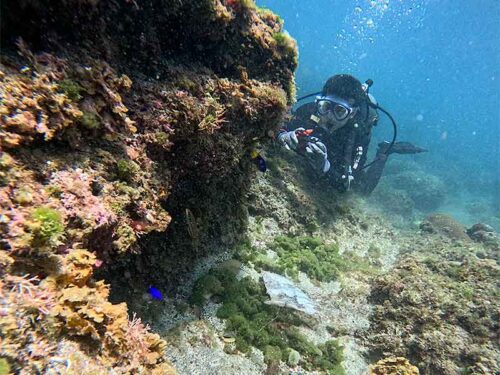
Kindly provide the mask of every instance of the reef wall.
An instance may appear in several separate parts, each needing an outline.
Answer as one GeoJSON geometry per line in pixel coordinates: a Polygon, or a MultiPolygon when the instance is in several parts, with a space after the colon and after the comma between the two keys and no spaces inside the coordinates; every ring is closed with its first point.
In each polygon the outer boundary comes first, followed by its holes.
{"type": "Polygon", "coordinates": [[[165,344],[137,319],[128,320],[126,305],[109,303],[107,286],[94,276],[105,277],[117,290],[152,285],[172,290],[180,274],[191,266],[191,260],[219,246],[233,244],[246,225],[245,193],[256,171],[249,152],[272,136],[294,96],[293,73],[297,63],[296,43],[283,31],[280,18],[246,0],[206,0],[193,2],[156,0],[138,1],[28,1],[1,3],[0,130],[0,270],[3,320],[0,324],[1,354],[13,370],[41,371],[67,366],[68,352],[73,353],[72,366],[90,366],[80,371],[102,371],[113,367],[117,372],[168,371],[161,354],[165,344]]]}

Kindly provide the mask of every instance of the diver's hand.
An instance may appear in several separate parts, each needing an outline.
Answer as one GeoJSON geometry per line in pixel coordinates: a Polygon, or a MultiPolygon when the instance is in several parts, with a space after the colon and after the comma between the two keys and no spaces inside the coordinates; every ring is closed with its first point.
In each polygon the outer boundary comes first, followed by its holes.
{"type": "Polygon", "coordinates": [[[300,132],[306,130],[303,128],[298,128],[292,131],[285,131],[279,134],[277,138],[280,144],[288,150],[297,150],[299,143],[299,141],[296,132],[300,132]]]}
{"type": "Polygon", "coordinates": [[[305,149],[306,154],[312,166],[318,171],[323,173],[327,173],[330,168],[330,164],[327,153],[327,149],[324,143],[312,137],[312,141],[308,142],[305,149]]]}

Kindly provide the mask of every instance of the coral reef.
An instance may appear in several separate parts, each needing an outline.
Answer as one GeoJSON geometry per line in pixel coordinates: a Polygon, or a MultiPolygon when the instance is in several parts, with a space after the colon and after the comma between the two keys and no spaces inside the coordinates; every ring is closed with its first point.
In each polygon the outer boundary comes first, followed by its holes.
{"type": "Polygon", "coordinates": [[[493,248],[500,249],[500,238],[493,228],[487,224],[479,223],[475,223],[471,228],[467,229],[467,233],[474,241],[486,244],[488,246],[493,248]]]}
{"type": "Polygon", "coordinates": [[[245,192],[256,171],[248,155],[258,142],[266,141],[278,127],[286,106],[294,100],[293,74],[298,60],[295,42],[288,36],[277,40],[274,36],[283,32],[281,20],[270,12],[260,11],[252,1],[223,1],[175,2],[163,0],[104,2],[97,1],[63,2],[55,6],[50,1],[31,1],[1,4],[0,111],[0,241],[2,284],[2,310],[9,319],[1,320],[2,352],[13,372],[25,367],[27,372],[62,371],[71,360],[71,371],[89,373],[169,373],[163,358],[164,343],[121,304],[130,289],[145,289],[151,284],[173,289],[180,274],[190,267],[191,260],[223,244],[233,244],[246,224],[245,192]],[[112,282],[111,297],[108,286],[99,278],[112,282]]]}
{"type": "MultiPolygon", "coordinates": [[[[321,290],[311,289],[316,298],[319,309],[325,308],[331,314],[344,302],[347,310],[331,319],[331,315],[322,315],[322,319],[328,322],[329,332],[337,337],[348,334],[369,350],[362,354],[365,360],[373,362],[390,357],[378,367],[372,366],[373,370],[409,373],[417,371],[416,366],[421,374],[498,373],[498,354],[500,349],[495,337],[498,326],[498,253],[492,244],[481,240],[495,235],[487,225],[477,225],[468,230],[449,215],[435,213],[423,221],[420,232],[414,230],[391,233],[384,218],[370,219],[370,208],[366,207],[360,212],[353,200],[345,199],[342,205],[338,197],[316,180],[317,188],[308,182],[307,168],[301,164],[301,158],[288,157],[288,163],[275,159],[272,149],[268,161],[270,173],[254,182],[253,198],[257,204],[251,213],[260,217],[252,222],[251,244],[241,246],[239,256],[243,262],[248,261],[258,269],[269,269],[285,273],[274,267],[280,261],[276,252],[269,251],[275,239],[284,232],[291,236],[284,241],[292,252],[299,256],[297,264],[307,260],[300,258],[300,246],[289,246],[308,231],[303,215],[310,212],[319,229],[314,233],[337,245],[342,261],[348,261],[351,248],[378,272],[370,272],[370,267],[358,266],[365,272],[353,273],[345,268],[340,273],[341,292],[334,295],[327,293],[326,283],[319,283],[321,290]],[[395,263],[386,255],[392,245],[401,256],[395,263]],[[363,292],[368,294],[367,306],[361,307],[363,292]],[[331,210],[331,221],[323,220],[323,215],[331,210]],[[392,239],[387,242],[380,242],[382,235],[392,239]],[[413,366],[406,361],[396,357],[407,357],[413,366]],[[385,228],[376,229],[379,223],[385,228]],[[358,242],[358,236],[364,239],[358,242]]],[[[344,366],[348,373],[362,374],[368,365],[355,367],[356,358],[344,340],[344,366]]],[[[320,330],[315,327],[315,333],[321,337],[320,330]]]]}
{"type": "Polygon", "coordinates": [[[17,143],[7,142],[1,146],[7,148],[2,155],[2,167],[3,183],[0,187],[5,226],[1,228],[6,248],[16,251],[61,245],[71,248],[73,244],[80,243],[94,251],[99,250],[103,258],[108,257],[108,250],[125,251],[136,241],[127,241],[125,246],[113,246],[122,243],[118,227],[140,220],[146,221],[138,233],[165,229],[169,221],[169,216],[160,206],[156,191],[159,187],[160,181],[149,179],[153,168],[149,160],[141,160],[141,173],[137,173],[137,186],[123,186],[113,179],[112,160],[125,154],[129,149],[108,152],[100,148],[99,142],[83,145],[83,137],[90,139],[101,136],[116,144],[122,143],[115,137],[132,135],[135,129],[118,92],[122,89],[129,89],[131,83],[127,76],[118,77],[106,63],[97,61],[88,66],[57,58],[47,53],[36,55],[24,50],[36,70],[28,80],[11,68],[17,60],[6,58],[10,66],[5,69],[6,78],[0,86],[10,100],[2,101],[2,136],[4,140],[17,138],[17,143]],[[89,130],[77,120],[64,120],[61,115],[67,108],[84,113],[92,113],[100,127],[89,130]],[[22,129],[12,126],[9,121],[18,116],[28,116],[36,112],[38,126],[22,129]],[[76,97],[74,85],[62,79],[71,74],[80,74],[81,89],[76,97]],[[58,82],[64,82],[63,89],[71,91],[70,96],[79,100],[73,103],[65,94],[59,93],[58,82]],[[145,198],[144,207],[132,207],[132,199],[145,198]],[[38,78],[41,74],[51,78],[44,81],[48,88],[41,88],[38,78]],[[65,143],[58,149],[52,145],[55,138],[65,143]],[[99,249],[94,246],[98,236],[108,243],[99,242],[99,249]],[[13,81],[25,91],[12,90],[13,81]],[[37,149],[24,148],[20,146],[37,144],[37,149]],[[74,151],[69,155],[63,150],[68,147],[74,151]],[[58,238],[65,238],[59,243],[55,243],[58,238]],[[129,204],[128,212],[122,209],[129,204]],[[44,142],[52,143],[45,147],[44,142]]]}

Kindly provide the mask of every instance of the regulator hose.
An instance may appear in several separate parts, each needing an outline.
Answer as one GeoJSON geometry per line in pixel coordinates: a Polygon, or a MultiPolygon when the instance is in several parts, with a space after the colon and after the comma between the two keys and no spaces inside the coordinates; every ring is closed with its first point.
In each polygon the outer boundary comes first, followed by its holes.
{"type": "MultiPolygon", "coordinates": [[[[378,105],[370,102],[369,105],[371,107],[379,110],[385,114],[390,120],[392,122],[393,128],[393,137],[391,141],[389,146],[385,152],[388,155],[394,144],[396,140],[397,136],[397,126],[396,122],[390,113],[378,105]]],[[[376,157],[373,161],[359,169],[359,171],[360,171],[370,166],[378,160],[376,157]]]]}

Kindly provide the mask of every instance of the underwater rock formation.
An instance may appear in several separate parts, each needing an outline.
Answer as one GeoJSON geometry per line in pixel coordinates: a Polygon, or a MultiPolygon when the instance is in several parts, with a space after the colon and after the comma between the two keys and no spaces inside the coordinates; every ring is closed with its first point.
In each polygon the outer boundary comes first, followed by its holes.
{"type": "Polygon", "coordinates": [[[396,160],[391,160],[385,173],[375,191],[372,199],[385,208],[387,211],[406,216],[411,216],[413,209],[429,212],[437,209],[445,202],[447,190],[443,181],[437,176],[428,173],[422,169],[422,167],[415,163],[396,160]]]}
{"type": "Polygon", "coordinates": [[[496,360],[499,349],[497,338],[499,302],[497,295],[500,268],[495,258],[480,259],[474,254],[478,251],[470,243],[454,242],[440,236],[431,237],[424,240],[415,239],[408,253],[401,257],[393,270],[376,278],[373,283],[370,297],[375,306],[371,319],[371,324],[367,337],[367,344],[375,356],[402,356],[407,358],[421,370],[423,374],[454,374],[458,373],[475,374],[497,373],[500,369],[496,360]]]}
{"type": "Polygon", "coordinates": [[[414,203],[416,208],[424,211],[428,211],[436,209],[444,202],[446,195],[446,188],[443,182],[436,176],[428,174],[421,170],[415,170],[411,171],[407,171],[391,176],[391,184],[393,188],[406,190],[414,203]]]}
{"type": "Polygon", "coordinates": [[[500,242],[498,235],[492,227],[486,224],[482,223],[475,223],[471,228],[467,229],[467,233],[474,241],[494,245],[500,242]]]}
{"type": "Polygon", "coordinates": [[[162,353],[165,343],[153,334],[136,318],[129,320],[126,305],[109,303],[109,288],[95,277],[104,277],[113,284],[112,292],[129,290],[130,286],[145,290],[152,283],[164,289],[173,288],[178,274],[191,266],[190,260],[218,246],[233,243],[246,224],[246,212],[243,205],[248,182],[256,172],[249,156],[251,150],[272,135],[294,95],[293,73],[297,63],[296,43],[282,30],[282,21],[269,11],[259,9],[250,1],[204,1],[189,2],[160,0],[132,1],[57,1],[29,1],[1,3],[0,128],[0,267],[2,290],[10,304],[2,307],[9,319],[1,324],[2,355],[14,371],[24,368],[42,372],[52,368],[51,357],[64,362],[70,352],[82,360],[72,359],[73,364],[88,362],[87,372],[113,368],[117,373],[168,372],[162,353]],[[35,317],[35,327],[26,325],[35,317]]]}
{"type": "Polygon", "coordinates": [[[465,227],[458,222],[452,217],[449,215],[440,213],[436,213],[429,216],[420,224],[420,228],[423,232],[432,233],[436,233],[446,237],[450,239],[455,240],[461,241],[470,242],[470,239],[466,232],[465,227]]]}

